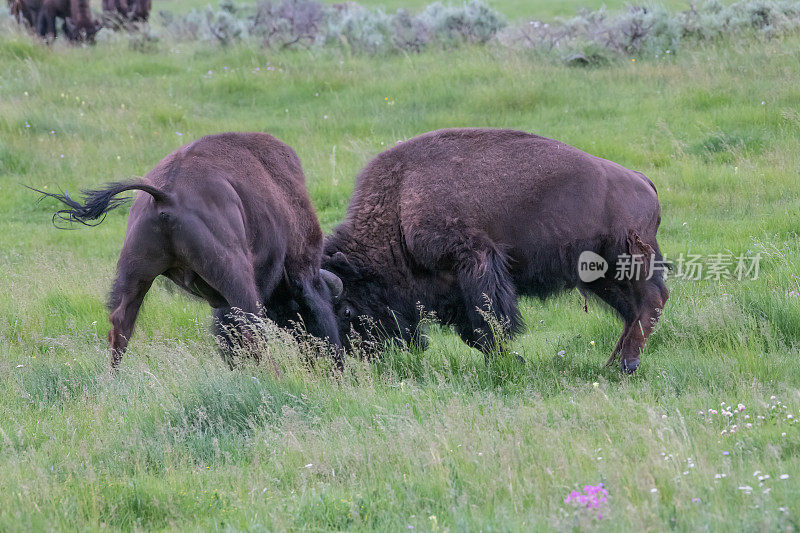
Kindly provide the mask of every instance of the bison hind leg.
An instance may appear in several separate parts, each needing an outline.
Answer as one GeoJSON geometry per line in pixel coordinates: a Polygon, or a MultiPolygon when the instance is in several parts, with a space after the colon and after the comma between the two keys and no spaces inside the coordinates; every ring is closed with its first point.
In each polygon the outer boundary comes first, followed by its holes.
{"type": "Polygon", "coordinates": [[[624,322],[624,326],[621,336],[606,365],[612,365],[619,359],[622,371],[632,373],[638,368],[641,356],[648,338],[654,328],[669,295],[660,271],[654,271],[649,279],[601,280],[584,285],[580,289],[588,289],[616,311],[624,322]]]}

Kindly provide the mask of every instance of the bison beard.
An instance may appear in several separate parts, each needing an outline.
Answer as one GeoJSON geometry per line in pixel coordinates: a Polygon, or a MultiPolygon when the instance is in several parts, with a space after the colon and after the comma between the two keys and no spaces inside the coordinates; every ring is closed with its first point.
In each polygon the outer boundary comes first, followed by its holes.
{"type": "Polygon", "coordinates": [[[326,239],[323,267],[341,278],[344,289],[335,304],[342,339],[353,330],[360,335],[414,342],[420,321],[419,306],[434,312],[441,322],[452,325],[464,341],[488,354],[497,350],[506,334],[517,333],[523,327],[517,305],[518,293],[543,298],[576,287],[585,295],[594,295],[616,310],[626,325],[608,364],[620,358],[622,369],[631,373],[638,367],[640,355],[669,295],[659,270],[642,270],[628,279],[617,271],[618,258],[634,255],[645,265],[662,259],[655,236],[660,222],[660,206],[654,185],[643,175],[553,140],[520,131],[480,129],[440,130],[409,140],[375,157],[359,175],[344,222],[326,239]],[[593,251],[613,266],[604,277],[585,283],[578,276],[578,258],[583,251],[593,251]]]}
{"type": "Polygon", "coordinates": [[[143,180],[109,184],[106,188],[87,192],[83,203],[72,200],[68,195],[42,193],[67,205],[53,217],[93,226],[92,221],[101,221],[107,212],[125,203],[114,196],[128,190],[142,190],[131,207],[127,230],[109,302],[111,329],[109,336],[112,369],[118,366],[128,344],[142,302],[156,276],[163,275],[190,293],[207,301],[214,309],[216,331],[221,335],[223,357],[232,365],[233,350],[237,344],[247,349],[252,336],[250,327],[234,316],[234,307],[246,316],[261,315],[265,309],[270,317],[279,317],[281,326],[298,319],[297,310],[310,333],[339,346],[339,337],[331,305],[330,281],[338,293],[337,281],[321,271],[322,233],[308,197],[300,161],[290,147],[264,133],[229,133],[205,137],[168,155],[143,180]]]}

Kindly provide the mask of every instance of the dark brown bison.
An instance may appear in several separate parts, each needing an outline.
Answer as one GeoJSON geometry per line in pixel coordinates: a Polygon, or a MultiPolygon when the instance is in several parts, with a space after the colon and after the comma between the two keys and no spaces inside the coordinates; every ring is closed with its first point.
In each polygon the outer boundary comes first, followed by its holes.
{"type": "Polygon", "coordinates": [[[151,10],[151,0],[131,0],[129,7],[128,17],[131,22],[147,22],[149,18],[149,14],[151,10]]]}
{"type": "Polygon", "coordinates": [[[108,27],[118,28],[123,27],[128,18],[129,7],[127,0],[102,0],[102,13],[104,25],[108,27]]]}
{"type": "Polygon", "coordinates": [[[38,13],[41,8],[42,0],[9,0],[9,9],[10,13],[18,23],[26,23],[31,29],[35,29],[36,25],[36,20],[38,13]]]}
{"type": "Polygon", "coordinates": [[[517,332],[523,327],[517,305],[517,294],[545,297],[572,288],[597,296],[620,314],[626,325],[609,363],[621,354],[621,369],[631,372],[637,368],[641,353],[668,297],[661,270],[651,264],[662,259],[655,236],[660,222],[660,207],[655,187],[644,175],[559,142],[520,131],[481,129],[452,129],[432,132],[397,145],[374,158],[359,175],[345,219],[326,240],[323,267],[343,280],[343,293],[333,295],[342,338],[353,330],[363,336],[378,335],[414,343],[420,320],[420,307],[434,312],[443,323],[452,325],[464,341],[488,354],[498,347],[498,332],[486,318],[493,317],[509,333],[517,332]],[[605,276],[583,282],[578,269],[582,252],[591,252],[611,266],[605,276]],[[625,269],[619,261],[631,256],[636,268],[625,269]]]}
{"type": "Polygon", "coordinates": [[[128,22],[147,22],[151,8],[151,0],[102,0],[102,6],[104,18],[110,25],[119,27],[124,25],[128,22]]]}
{"type": "Polygon", "coordinates": [[[17,0],[16,9],[41,38],[54,39],[57,35],[57,18],[63,19],[63,29],[68,38],[73,41],[93,41],[95,35],[101,26],[92,16],[89,0],[17,0]]]}
{"type": "MultiPolygon", "coordinates": [[[[156,277],[162,274],[193,295],[203,298],[214,308],[215,324],[221,334],[237,325],[231,310],[235,307],[248,314],[259,315],[264,308],[285,321],[289,304],[296,304],[309,332],[336,345],[340,343],[327,280],[336,279],[321,271],[322,233],[308,196],[301,164],[293,149],[269,135],[261,133],[226,133],[202,138],[171,153],[141,180],[116,183],[95,191],[88,191],[82,204],[65,195],[47,194],[68,205],[53,218],[89,224],[125,202],[114,197],[127,190],[140,190],[130,210],[126,234],[109,302],[111,329],[109,336],[112,369],[117,367],[128,344],[142,300],[156,277]]],[[[223,345],[223,354],[231,365],[230,352],[223,345]]],[[[247,337],[246,329],[239,333],[247,337]]]]}

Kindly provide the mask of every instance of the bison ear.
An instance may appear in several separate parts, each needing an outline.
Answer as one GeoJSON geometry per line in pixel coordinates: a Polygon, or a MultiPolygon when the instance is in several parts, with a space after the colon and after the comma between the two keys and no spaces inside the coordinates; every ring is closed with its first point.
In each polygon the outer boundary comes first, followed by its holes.
{"type": "Polygon", "coordinates": [[[343,292],[343,283],[341,279],[336,275],[329,271],[324,269],[320,269],[320,274],[323,280],[328,286],[331,292],[334,301],[338,300],[341,296],[343,292]]]}

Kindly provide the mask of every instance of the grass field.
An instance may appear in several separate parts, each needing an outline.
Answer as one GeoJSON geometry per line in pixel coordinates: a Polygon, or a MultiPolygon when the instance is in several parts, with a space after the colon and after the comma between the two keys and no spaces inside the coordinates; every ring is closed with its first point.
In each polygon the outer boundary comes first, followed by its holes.
{"type": "Polygon", "coordinates": [[[0,43],[0,530],[191,529],[220,530],[629,530],[799,530],[800,522],[800,329],[800,82],[800,38],[719,43],[665,58],[620,62],[596,69],[569,68],[544,58],[492,47],[388,57],[353,57],[333,52],[274,52],[244,47],[221,49],[162,41],[153,55],[133,52],[124,41],[87,48],[45,47],[4,28],[0,43]],[[346,373],[333,380],[324,369],[307,370],[289,340],[271,345],[285,372],[279,378],[262,366],[226,370],[208,332],[210,309],[159,282],[149,294],[119,375],[107,374],[105,298],[124,234],[126,211],[113,212],[98,228],[59,232],[49,223],[56,204],[43,201],[22,185],[71,191],[148,172],[167,152],[202,135],[227,130],[266,130],[293,146],[303,162],[313,202],[327,231],[341,219],[357,172],[373,155],[399,141],[433,129],[456,126],[514,127],[553,137],[647,174],[657,184],[663,208],[660,244],[666,255],[762,253],[760,276],[755,281],[669,280],[671,297],[635,376],[602,366],[618,338],[622,323],[591,300],[586,315],[577,292],[543,302],[522,301],[527,331],[512,344],[525,361],[499,359],[488,365],[447,330],[434,329],[432,347],[424,353],[393,351],[371,364],[350,361],[346,373]],[[601,482],[610,495],[597,512],[563,502],[569,492],[601,482]]]}
{"type": "MultiPolygon", "coordinates": [[[[604,5],[611,12],[621,10],[628,2],[621,0],[609,0],[604,2],[595,0],[504,0],[485,2],[490,6],[504,14],[509,20],[526,19],[536,19],[547,20],[557,17],[567,17],[575,15],[581,8],[596,9],[604,5]]],[[[218,2],[213,0],[154,0],[154,11],[162,10],[183,13],[196,9],[203,9],[208,6],[217,7],[218,2]]],[[[393,11],[399,8],[404,8],[413,12],[421,10],[431,2],[427,0],[364,0],[359,2],[361,5],[383,9],[388,12],[393,11]]],[[[645,2],[633,2],[637,4],[660,5],[673,9],[688,9],[690,4],[689,0],[657,0],[645,2]]],[[[95,8],[99,9],[100,2],[96,0],[95,8]]],[[[441,2],[445,4],[460,2],[441,2]]],[[[256,3],[251,1],[241,3],[256,3]]],[[[337,3],[332,0],[328,3],[337,3]]]]}

